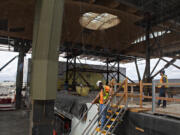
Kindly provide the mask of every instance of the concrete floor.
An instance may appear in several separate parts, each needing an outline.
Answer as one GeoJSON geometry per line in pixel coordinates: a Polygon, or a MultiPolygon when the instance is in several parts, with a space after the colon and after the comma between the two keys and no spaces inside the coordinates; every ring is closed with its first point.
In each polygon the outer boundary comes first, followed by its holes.
{"type": "Polygon", "coordinates": [[[29,112],[24,110],[20,110],[18,111],[0,111],[0,135],[28,135],[29,133],[29,112]]]}

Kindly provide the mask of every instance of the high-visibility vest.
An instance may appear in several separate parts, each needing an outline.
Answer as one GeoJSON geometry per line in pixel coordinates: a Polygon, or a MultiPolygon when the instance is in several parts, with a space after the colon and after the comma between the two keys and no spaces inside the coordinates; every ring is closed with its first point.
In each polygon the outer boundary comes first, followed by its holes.
{"type": "MultiPolygon", "coordinates": [[[[168,80],[166,75],[162,75],[164,76],[161,76],[160,80],[160,84],[164,83],[168,83],[168,80]],[[167,79],[166,80],[166,82],[163,82],[163,78],[167,79]]],[[[160,87],[165,86],[165,88],[168,88],[168,85],[160,85],[157,87],[162,88],[160,87]]]]}
{"type": "Polygon", "coordinates": [[[106,86],[102,89],[104,90],[101,90],[100,94],[100,98],[99,102],[100,104],[104,104],[108,99],[109,95],[109,88],[108,87],[110,86],[106,86]]]}

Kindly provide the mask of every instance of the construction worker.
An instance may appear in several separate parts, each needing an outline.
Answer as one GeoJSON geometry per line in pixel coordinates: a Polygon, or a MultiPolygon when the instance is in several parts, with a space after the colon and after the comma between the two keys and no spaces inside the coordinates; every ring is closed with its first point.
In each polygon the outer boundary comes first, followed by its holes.
{"type": "MultiPolygon", "coordinates": [[[[157,87],[160,89],[159,93],[159,97],[166,97],[166,91],[168,86],[167,85],[163,85],[163,83],[168,83],[167,75],[165,75],[165,71],[164,70],[160,72],[161,77],[160,80],[160,85],[157,87]]],[[[161,107],[166,108],[166,100],[163,100],[163,106],[161,107]]],[[[161,102],[161,100],[159,100],[158,103],[158,108],[160,106],[161,102]]]]}
{"type": "Polygon", "coordinates": [[[109,93],[110,87],[106,85],[104,87],[102,81],[99,81],[96,83],[100,91],[96,97],[92,102],[92,104],[96,103],[97,100],[99,100],[100,106],[99,112],[101,115],[101,119],[100,117],[101,124],[100,129],[102,129],[106,122],[107,107],[106,104],[109,98],[109,93]]]}

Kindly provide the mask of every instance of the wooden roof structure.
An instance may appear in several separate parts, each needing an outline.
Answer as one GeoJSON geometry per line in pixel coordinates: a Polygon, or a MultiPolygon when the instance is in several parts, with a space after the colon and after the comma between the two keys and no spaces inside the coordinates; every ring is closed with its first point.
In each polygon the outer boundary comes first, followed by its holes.
{"type": "MultiPolygon", "coordinates": [[[[151,29],[150,33],[168,31],[170,32],[163,34],[150,39],[151,49],[151,57],[160,57],[159,50],[163,52],[162,56],[168,56],[173,57],[180,53],[180,20],[178,16],[180,13],[180,3],[176,0],[167,0],[169,1],[161,0],[115,0],[65,0],[64,15],[62,30],[61,45],[60,51],[65,52],[67,51],[67,49],[73,52],[77,50],[77,55],[86,55],[107,56],[107,54],[114,54],[113,57],[117,57],[115,54],[123,56],[134,57],[139,57],[144,58],[146,51],[146,41],[139,38],[145,35],[146,33],[145,29],[147,16],[150,21],[151,29]],[[84,28],[80,23],[80,19],[83,15],[88,12],[97,13],[99,14],[104,13],[108,13],[116,16],[120,19],[120,23],[113,27],[107,29],[101,30],[92,30],[84,28]],[[138,38],[139,42],[135,42],[138,38]]],[[[34,16],[35,4],[35,0],[1,0],[0,9],[0,42],[13,45],[10,39],[19,39],[23,40],[32,41],[33,28],[34,16]]]]}

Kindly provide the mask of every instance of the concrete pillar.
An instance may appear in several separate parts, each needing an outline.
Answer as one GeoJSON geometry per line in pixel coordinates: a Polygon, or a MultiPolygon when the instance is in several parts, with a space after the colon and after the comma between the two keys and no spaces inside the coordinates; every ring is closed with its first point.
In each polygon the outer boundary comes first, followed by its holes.
{"type": "Polygon", "coordinates": [[[61,29],[63,13],[64,0],[37,0],[36,3],[35,11],[34,26],[33,37],[32,60],[32,76],[31,85],[33,104],[33,122],[32,135],[51,135],[53,132],[53,125],[54,105],[54,101],[56,97],[57,84],[58,62],[58,53],[60,42],[61,33],[61,29]]]}
{"type": "Polygon", "coordinates": [[[20,49],[19,55],[18,58],[17,72],[16,79],[16,109],[20,109],[21,107],[21,94],[23,83],[23,74],[24,60],[24,55],[25,55],[24,51],[20,49]]]}

